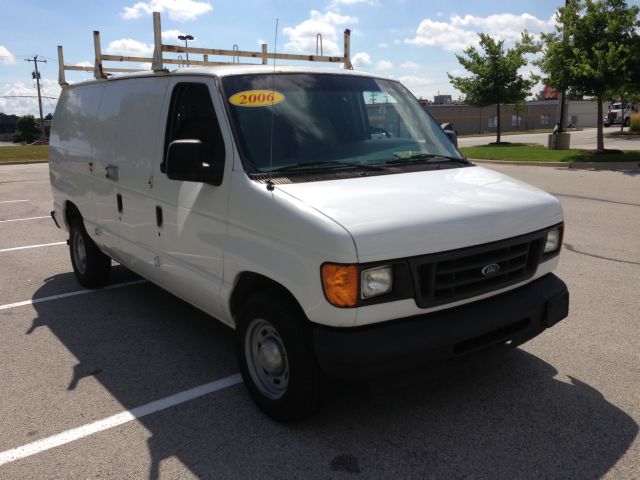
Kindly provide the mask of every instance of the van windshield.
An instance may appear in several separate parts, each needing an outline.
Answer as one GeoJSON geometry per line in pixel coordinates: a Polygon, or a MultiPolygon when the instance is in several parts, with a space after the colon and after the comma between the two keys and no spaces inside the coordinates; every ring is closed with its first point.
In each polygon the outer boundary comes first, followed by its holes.
{"type": "Polygon", "coordinates": [[[229,115],[245,168],[253,172],[265,172],[270,170],[334,168],[347,165],[380,168],[389,163],[416,162],[432,159],[440,161],[461,160],[461,156],[440,128],[406,89],[399,82],[367,77],[333,74],[279,73],[274,75],[264,74],[229,76],[222,79],[222,86],[229,115]]]}

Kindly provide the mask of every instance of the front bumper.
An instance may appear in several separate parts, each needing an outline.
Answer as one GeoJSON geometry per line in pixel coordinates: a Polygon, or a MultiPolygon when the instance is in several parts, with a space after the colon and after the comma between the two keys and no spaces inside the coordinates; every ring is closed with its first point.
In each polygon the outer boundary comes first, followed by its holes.
{"type": "Polygon", "coordinates": [[[533,338],[568,315],[569,293],[565,283],[553,274],[548,274],[532,282],[511,291],[476,302],[449,309],[366,327],[344,329],[315,326],[313,330],[313,346],[320,366],[325,373],[332,377],[356,379],[370,379],[432,364],[453,362],[482,351],[515,347],[533,338]]]}

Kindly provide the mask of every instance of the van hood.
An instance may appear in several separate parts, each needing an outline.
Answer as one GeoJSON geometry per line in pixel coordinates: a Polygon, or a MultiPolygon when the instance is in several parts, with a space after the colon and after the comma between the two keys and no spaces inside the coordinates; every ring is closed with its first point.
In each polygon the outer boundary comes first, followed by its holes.
{"type": "Polygon", "coordinates": [[[355,243],[359,263],[387,260],[457,249],[504,239],[546,228],[563,220],[562,208],[558,200],[546,192],[492,170],[476,166],[470,167],[292,184],[277,185],[276,188],[296,198],[334,220],[349,232],[355,243]]]}

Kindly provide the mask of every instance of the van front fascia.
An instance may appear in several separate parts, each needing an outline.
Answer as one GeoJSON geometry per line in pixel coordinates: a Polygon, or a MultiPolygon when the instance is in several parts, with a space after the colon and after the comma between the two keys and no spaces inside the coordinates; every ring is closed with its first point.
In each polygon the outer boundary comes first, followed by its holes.
{"type": "Polygon", "coordinates": [[[363,271],[387,265],[393,268],[393,289],[388,293],[370,298],[362,298],[360,284],[358,292],[358,302],[356,307],[361,307],[400,300],[413,298],[419,308],[431,308],[456,302],[506,288],[531,278],[535,275],[539,264],[559,255],[560,247],[545,255],[543,248],[548,232],[556,229],[560,229],[560,245],[562,240],[563,223],[535,232],[481,245],[409,258],[370,262],[357,265],[359,278],[363,271]],[[486,267],[495,265],[498,270],[489,274],[483,271],[486,267]]]}

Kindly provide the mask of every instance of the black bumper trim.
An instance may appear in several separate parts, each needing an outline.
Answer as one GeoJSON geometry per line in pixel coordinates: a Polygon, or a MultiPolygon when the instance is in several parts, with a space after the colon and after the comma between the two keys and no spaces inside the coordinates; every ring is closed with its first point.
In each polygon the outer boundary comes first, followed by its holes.
{"type": "Polygon", "coordinates": [[[568,316],[569,294],[565,283],[553,274],[547,274],[539,279],[509,292],[458,307],[370,326],[344,329],[316,326],[313,330],[313,346],[320,366],[325,373],[333,377],[364,379],[378,377],[431,364],[453,361],[480,351],[502,348],[512,348],[529,340],[568,316]]]}

